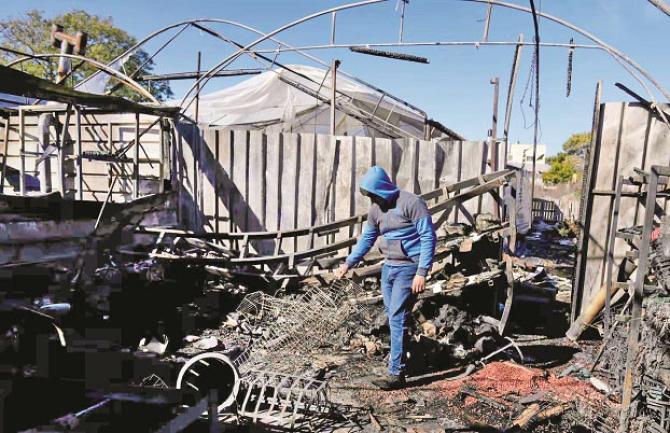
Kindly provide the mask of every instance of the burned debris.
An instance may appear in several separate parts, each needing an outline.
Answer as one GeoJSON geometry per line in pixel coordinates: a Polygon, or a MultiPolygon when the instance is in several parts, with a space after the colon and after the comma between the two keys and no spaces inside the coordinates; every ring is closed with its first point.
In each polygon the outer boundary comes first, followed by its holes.
{"type": "Polygon", "coordinates": [[[540,47],[568,49],[568,97],[572,91],[573,55],[576,49],[599,49],[628,65],[670,100],[670,95],[639,65],[583,30],[540,11],[493,0],[474,0],[487,5],[483,40],[470,42],[425,42],[422,46],[514,46],[515,50],[502,138],[497,136],[499,78],[494,78],[493,124],[485,140],[468,140],[409,102],[343,71],[339,59],[321,60],[310,52],[344,47],[353,53],[427,65],[430,58],[394,50],[417,46],[403,41],[406,1],[400,1],[400,42],[372,44],[336,44],[337,12],[376,4],[378,0],[335,6],[269,33],[222,19],[189,20],[160,29],[108,64],[86,57],[88,38],[82,29],[53,28],[51,35],[61,54],[12,52],[18,58],[0,68],[0,389],[0,432],[208,431],[413,432],[667,433],[670,429],[670,219],[667,215],[670,167],[649,163],[667,159],[667,107],[618,84],[636,103],[601,103],[602,82],[597,84],[590,141],[579,152],[584,164],[578,217],[572,210],[577,191],[567,192],[570,217],[560,199],[542,198],[537,184],[540,47]],[[488,40],[494,6],[533,15],[536,35],[527,89],[535,97],[533,157],[523,155],[520,165],[510,157],[510,119],[522,49],[532,43],[488,40]],[[199,51],[196,71],[153,74],[127,71],[123,65],[140,47],[162,35],[170,38],[145,63],[189,29],[233,48],[231,54],[204,72],[199,51]],[[329,45],[292,46],[279,39],[282,31],[320,16],[331,17],[329,45]],[[550,19],[592,40],[595,45],[540,42],[537,19],[550,19]],[[181,100],[161,101],[143,85],[168,80],[195,80],[181,100]],[[20,70],[25,61],[58,62],[56,83],[20,70]],[[203,90],[212,78],[254,76],[213,94],[203,90]],[[239,41],[215,29],[223,25],[253,33],[254,43],[239,41]],[[288,51],[319,66],[287,65],[279,60],[288,51]],[[97,71],[71,87],[82,64],[97,71]],[[255,63],[253,68],[229,68],[241,58],[255,63]],[[133,98],[116,96],[122,86],[133,98]]]}

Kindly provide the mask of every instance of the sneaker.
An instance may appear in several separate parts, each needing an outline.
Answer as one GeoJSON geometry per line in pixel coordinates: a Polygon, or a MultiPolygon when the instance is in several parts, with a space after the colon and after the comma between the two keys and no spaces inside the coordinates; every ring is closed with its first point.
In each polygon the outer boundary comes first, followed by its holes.
{"type": "Polygon", "coordinates": [[[386,374],[382,377],[371,381],[373,385],[377,386],[380,390],[395,390],[403,388],[406,384],[405,375],[396,375],[386,374]]]}

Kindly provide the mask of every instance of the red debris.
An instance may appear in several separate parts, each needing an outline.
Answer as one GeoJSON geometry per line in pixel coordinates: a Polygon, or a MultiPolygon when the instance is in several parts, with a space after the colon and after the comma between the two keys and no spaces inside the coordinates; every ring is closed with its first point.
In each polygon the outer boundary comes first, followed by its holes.
{"type": "Polygon", "coordinates": [[[562,402],[581,400],[600,401],[606,398],[592,387],[589,382],[570,377],[559,378],[543,370],[526,367],[509,362],[494,362],[486,365],[480,370],[466,378],[453,381],[440,381],[431,385],[439,387],[441,392],[447,397],[452,398],[457,395],[462,386],[466,386],[485,396],[492,398],[499,398],[512,394],[523,396],[530,395],[539,391],[546,391],[562,402]]]}

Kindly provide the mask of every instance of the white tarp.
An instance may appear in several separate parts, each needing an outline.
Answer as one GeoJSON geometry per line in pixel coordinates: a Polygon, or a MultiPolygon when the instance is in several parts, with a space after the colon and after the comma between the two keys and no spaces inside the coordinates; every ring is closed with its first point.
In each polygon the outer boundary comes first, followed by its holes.
{"type": "MultiPolygon", "coordinates": [[[[327,70],[301,65],[288,65],[286,69],[280,68],[260,74],[228,88],[209,94],[201,95],[199,103],[199,123],[214,126],[256,129],[275,132],[330,133],[330,90],[331,77],[327,70]]],[[[358,83],[339,74],[337,78],[338,104],[343,108],[336,113],[336,135],[382,136],[403,136],[403,132],[417,138],[423,138],[424,116],[394,100],[387,95],[382,98],[382,94],[371,88],[358,83]],[[352,116],[352,112],[367,113],[366,118],[374,112],[377,122],[362,121],[352,116]],[[372,125],[386,119],[394,126],[381,131],[372,125]]],[[[195,109],[192,103],[187,114],[193,118],[195,109]]],[[[441,139],[442,133],[438,131],[432,137],[441,139]]]]}

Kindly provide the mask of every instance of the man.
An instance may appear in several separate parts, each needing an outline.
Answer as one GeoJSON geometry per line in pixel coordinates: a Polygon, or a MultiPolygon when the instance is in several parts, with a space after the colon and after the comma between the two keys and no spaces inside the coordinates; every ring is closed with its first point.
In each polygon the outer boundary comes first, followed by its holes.
{"type": "Polygon", "coordinates": [[[378,236],[383,235],[379,246],[385,257],[381,279],[384,307],[389,321],[391,346],[387,376],[372,383],[385,390],[396,389],[405,386],[405,370],[408,332],[407,328],[416,296],[425,290],[425,280],[432,263],[436,241],[435,231],[426,204],[420,197],[405,191],[401,191],[389,178],[386,172],[378,166],[372,166],[360,183],[360,192],[371,199],[367,222],[357,243],[343,265],[335,271],[336,278],[342,278],[350,268],[356,265],[373,246],[378,236]]]}

